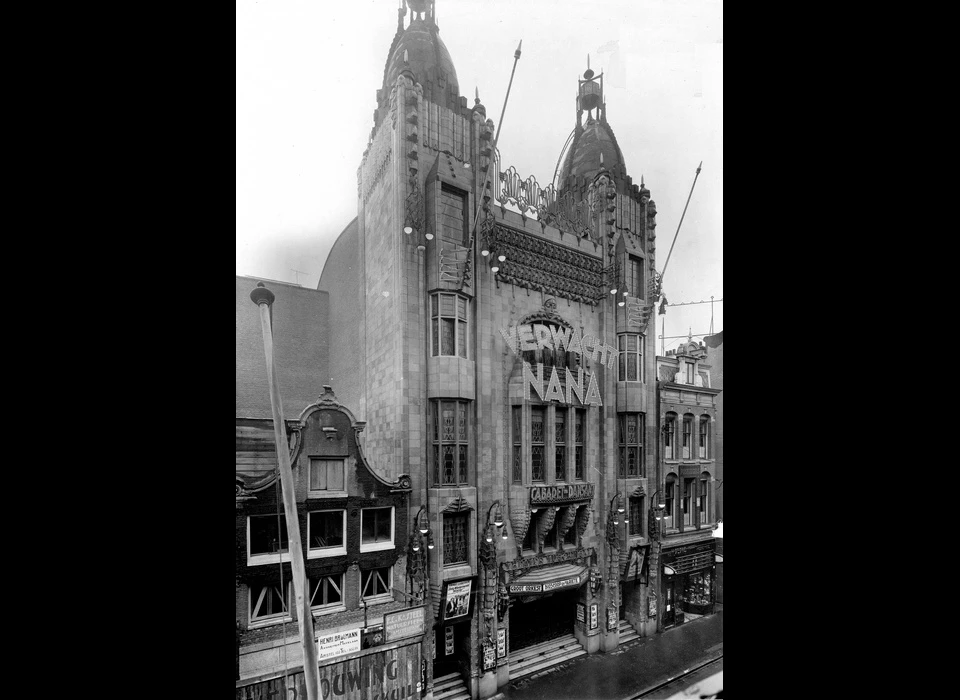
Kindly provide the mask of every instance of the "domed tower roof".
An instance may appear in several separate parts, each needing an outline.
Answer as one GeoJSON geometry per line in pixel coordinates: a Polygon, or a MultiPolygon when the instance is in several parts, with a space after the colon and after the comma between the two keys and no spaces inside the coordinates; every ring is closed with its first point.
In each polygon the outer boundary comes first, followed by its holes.
{"type": "Polygon", "coordinates": [[[389,52],[385,68],[382,96],[385,100],[400,74],[407,71],[415,81],[432,90],[432,102],[449,106],[459,103],[459,85],[454,65],[448,50],[439,36],[435,13],[434,0],[409,0],[398,11],[398,28],[389,52]],[[402,25],[408,3],[411,10],[411,20],[405,30],[402,25]]]}
{"type": "Polygon", "coordinates": [[[623,155],[611,128],[606,119],[606,108],[602,90],[603,74],[594,78],[594,72],[590,70],[588,56],[588,68],[579,84],[577,100],[577,123],[572,136],[572,141],[565,147],[566,153],[559,171],[558,188],[566,185],[570,177],[579,177],[591,179],[603,169],[622,176],[627,174],[623,155]],[[586,120],[581,120],[586,110],[586,120]]]}

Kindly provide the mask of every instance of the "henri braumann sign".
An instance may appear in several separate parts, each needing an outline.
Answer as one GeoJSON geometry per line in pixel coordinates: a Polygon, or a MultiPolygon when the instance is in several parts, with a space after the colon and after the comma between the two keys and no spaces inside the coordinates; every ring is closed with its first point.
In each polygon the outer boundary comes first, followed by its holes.
{"type": "MultiPolygon", "coordinates": [[[[618,351],[598,338],[589,334],[581,336],[580,330],[536,323],[517,325],[499,331],[512,351],[520,357],[522,352],[544,349],[577,353],[582,359],[588,358],[610,368],[614,368],[618,351]]],[[[523,361],[524,398],[530,400],[530,386],[534,388],[541,401],[557,400],[562,403],[572,404],[574,394],[583,405],[603,406],[594,373],[586,374],[583,369],[567,370],[566,392],[562,387],[556,367],[551,367],[548,379],[543,363],[537,363],[535,374],[529,362],[523,361]],[[585,379],[588,375],[589,381],[585,388],[585,379]]]]}

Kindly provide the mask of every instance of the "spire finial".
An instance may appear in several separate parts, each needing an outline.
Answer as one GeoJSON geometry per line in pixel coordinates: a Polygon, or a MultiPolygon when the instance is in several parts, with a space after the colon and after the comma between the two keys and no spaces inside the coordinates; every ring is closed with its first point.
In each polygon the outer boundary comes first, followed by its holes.
{"type": "Polygon", "coordinates": [[[692,342],[692,327],[687,327],[689,328],[688,335],[688,342],[692,342]]]}
{"type": "Polygon", "coordinates": [[[641,175],[641,188],[645,187],[644,186],[644,177],[642,173],[641,175]]]}
{"type": "Polygon", "coordinates": [[[478,87],[475,86],[475,103],[478,104],[480,103],[479,92],[478,87]]]}

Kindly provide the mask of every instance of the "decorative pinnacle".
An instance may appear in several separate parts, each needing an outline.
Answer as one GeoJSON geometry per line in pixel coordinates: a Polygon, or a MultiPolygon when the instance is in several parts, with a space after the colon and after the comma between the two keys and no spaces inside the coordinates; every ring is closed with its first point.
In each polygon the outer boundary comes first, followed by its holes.
{"type": "Polygon", "coordinates": [[[478,87],[475,86],[475,103],[478,104],[480,103],[479,92],[478,87]]]}
{"type": "Polygon", "coordinates": [[[259,282],[254,290],[250,293],[250,297],[253,302],[259,305],[267,304],[269,306],[275,301],[275,294],[266,288],[264,282],[259,282]]]}

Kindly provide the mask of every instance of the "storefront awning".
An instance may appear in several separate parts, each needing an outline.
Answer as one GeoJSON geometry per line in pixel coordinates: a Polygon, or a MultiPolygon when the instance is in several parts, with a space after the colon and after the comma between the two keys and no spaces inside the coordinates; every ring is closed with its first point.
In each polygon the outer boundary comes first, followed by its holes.
{"type": "Polygon", "coordinates": [[[541,593],[550,593],[557,590],[576,588],[583,584],[587,579],[587,567],[572,564],[558,564],[539,568],[515,579],[509,584],[508,588],[510,595],[527,595],[541,593]]]}

